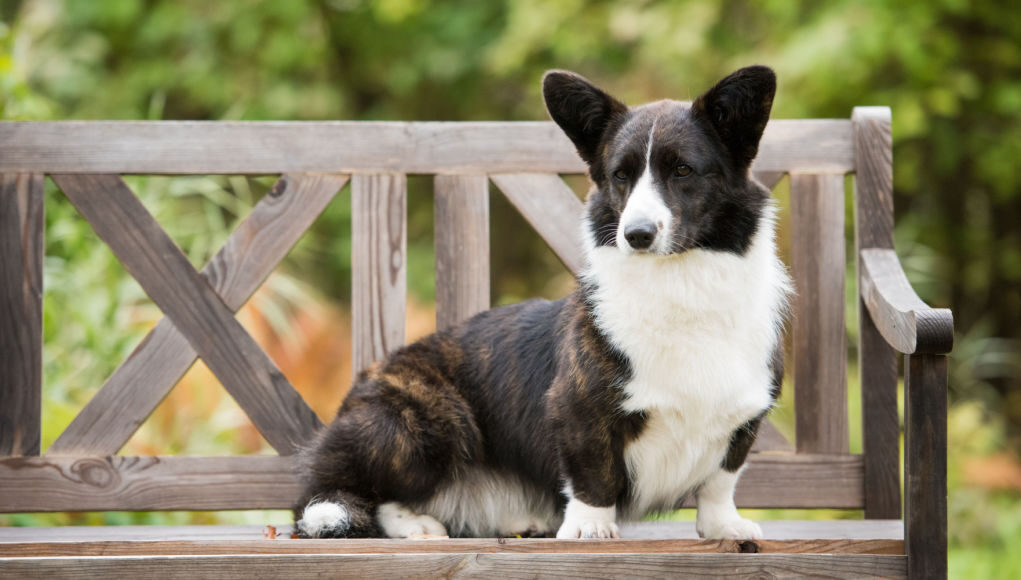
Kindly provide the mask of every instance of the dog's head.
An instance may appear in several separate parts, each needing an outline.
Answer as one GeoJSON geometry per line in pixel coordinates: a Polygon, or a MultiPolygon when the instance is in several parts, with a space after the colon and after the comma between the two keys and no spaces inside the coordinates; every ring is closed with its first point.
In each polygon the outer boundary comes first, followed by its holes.
{"type": "Polygon", "coordinates": [[[588,225],[594,246],[615,246],[626,254],[671,255],[698,248],[743,254],[754,235],[769,192],[748,175],[770,113],[777,80],[771,68],[754,65],[734,72],[689,105],[667,100],[630,108],[575,73],[550,70],[543,79],[543,91],[548,113],[574,143],[581,157],[588,163],[595,188],[587,202],[588,225]]]}

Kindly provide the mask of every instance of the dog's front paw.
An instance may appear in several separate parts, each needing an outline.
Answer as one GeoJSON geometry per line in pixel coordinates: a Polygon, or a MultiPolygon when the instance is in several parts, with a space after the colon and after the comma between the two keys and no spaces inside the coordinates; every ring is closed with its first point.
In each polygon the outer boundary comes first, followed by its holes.
{"type": "Polygon", "coordinates": [[[619,528],[615,522],[616,518],[616,506],[601,507],[591,506],[575,498],[571,498],[566,507],[564,521],[559,530],[556,537],[560,539],[589,538],[621,538],[619,528]]]}
{"type": "Polygon", "coordinates": [[[591,520],[569,520],[564,522],[557,533],[556,538],[561,539],[592,538],[619,538],[621,537],[618,525],[614,521],[591,520]]]}
{"type": "Polygon", "coordinates": [[[763,538],[763,533],[760,526],[756,522],[742,517],[736,513],[728,516],[713,518],[698,518],[696,525],[697,531],[700,537],[708,539],[728,539],[757,540],[763,538]]]}

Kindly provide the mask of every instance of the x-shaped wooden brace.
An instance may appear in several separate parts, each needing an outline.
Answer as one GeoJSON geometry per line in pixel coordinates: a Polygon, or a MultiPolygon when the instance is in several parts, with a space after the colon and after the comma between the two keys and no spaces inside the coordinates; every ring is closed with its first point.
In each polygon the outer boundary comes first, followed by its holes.
{"type": "Polygon", "coordinates": [[[271,360],[234,317],[234,313],[247,301],[348,180],[344,175],[322,174],[283,176],[199,274],[184,255],[118,175],[65,174],[51,177],[165,315],[46,453],[53,455],[114,454],[119,450],[200,355],[266,439],[280,454],[291,454],[308,441],[322,423],[271,360]]]}

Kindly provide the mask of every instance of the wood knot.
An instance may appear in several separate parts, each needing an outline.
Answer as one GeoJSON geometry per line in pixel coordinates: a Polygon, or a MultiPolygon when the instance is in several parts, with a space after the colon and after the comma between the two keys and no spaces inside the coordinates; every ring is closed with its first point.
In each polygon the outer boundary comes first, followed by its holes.
{"type": "Polygon", "coordinates": [[[79,481],[83,483],[91,486],[103,488],[108,487],[116,483],[119,479],[119,475],[107,461],[101,459],[91,458],[87,458],[76,461],[71,468],[71,473],[76,476],[79,481]]]}
{"type": "Polygon", "coordinates": [[[757,543],[753,541],[749,541],[739,541],[737,544],[739,554],[740,553],[759,553],[759,547],[757,543]]]}
{"type": "Polygon", "coordinates": [[[268,194],[270,197],[277,198],[284,194],[288,187],[289,183],[289,179],[286,177],[281,177],[273,186],[269,191],[268,194]]]}

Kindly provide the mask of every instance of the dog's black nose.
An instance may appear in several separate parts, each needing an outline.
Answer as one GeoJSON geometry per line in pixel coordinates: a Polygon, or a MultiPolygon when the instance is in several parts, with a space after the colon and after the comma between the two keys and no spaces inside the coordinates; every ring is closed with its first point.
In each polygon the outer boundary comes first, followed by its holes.
{"type": "Polygon", "coordinates": [[[657,229],[654,223],[650,220],[646,220],[627,226],[624,233],[624,237],[628,243],[633,249],[640,250],[648,249],[652,245],[657,233],[657,229]]]}

